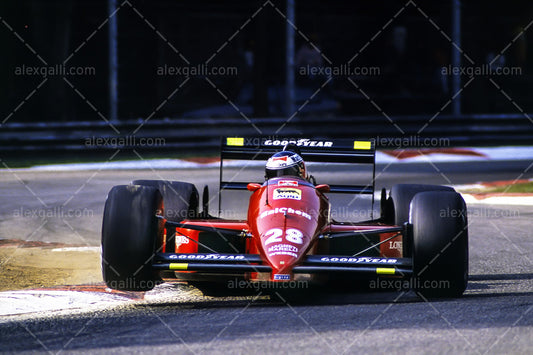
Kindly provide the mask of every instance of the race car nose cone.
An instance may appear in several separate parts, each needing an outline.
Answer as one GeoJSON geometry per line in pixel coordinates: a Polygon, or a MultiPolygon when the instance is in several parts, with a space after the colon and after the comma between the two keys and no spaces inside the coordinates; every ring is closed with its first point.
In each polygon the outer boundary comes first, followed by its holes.
{"type": "Polygon", "coordinates": [[[291,244],[287,243],[278,243],[267,246],[265,249],[266,255],[269,262],[273,268],[275,272],[289,272],[297,261],[299,256],[299,248],[291,244]]]}

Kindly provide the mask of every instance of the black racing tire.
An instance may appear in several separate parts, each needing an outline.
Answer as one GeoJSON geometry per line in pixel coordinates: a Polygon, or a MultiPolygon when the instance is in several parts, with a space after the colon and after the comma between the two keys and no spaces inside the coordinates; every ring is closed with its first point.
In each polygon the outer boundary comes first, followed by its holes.
{"type": "Polygon", "coordinates": [[[162,224],[156,215],[162,207],[162,196],[156,188],[136,185],[120,185],[112,188],[109,193],[105,204],[102,231],[102,269],[104,281],[108,287],[118,290],[131,291],[147,291],[153,289],[160,280],[151,265],[151,261],[155,253],[158,236],[162,228],[162,224]]]}
{"type": "Polygon", "coordinates": [[[465,202],[459,193],[447,191],[431,191],[416,194],[411,202],[410,222],[412,223],[413,243],[413,283],[415,291],[428,298],[439,297],[460,297],[466,288],[468,280],[468,234],[467,211],[465,202]]]}
{"type": "Polygon", "coordinates": [[[164,216],[169,221],[176,222],[180,222],[186,219],[196,218],[198,217],[199,195],[195,186],[190,183],[176,181],[154,180],[135,180],[131,183],[134,185],[151,186],[159,190],[163,198],[164,204],[164,216]]]}
{"type": "Polygon", "coordinates": [[[397,184],[392,186],[390,192],[390,196],[388,200],[389,208],[387,211],[388,218],[390,223],[400,226],[409,221],[409,214],[410,204],[413,198],[417,193],[431,191],[449,191],[454,192],[455,190],[451,187],[439,185],[411,184],[397,184]]]}
{"type": "MultiPolygon", "coordinates": [[[[410,205],[413,198],[417,193],[431,191],[455,191],[452,187],[437,185],[415,184],[397,184],[392,186],[385,210],[384,222],[388,224],[392,224],[402,226],[409,221],[409,215],[410,205]]],[[[412,253],[412,241],[404,238],[402,245],[402,252],[404,257],[411,257],[412,253]]]]}

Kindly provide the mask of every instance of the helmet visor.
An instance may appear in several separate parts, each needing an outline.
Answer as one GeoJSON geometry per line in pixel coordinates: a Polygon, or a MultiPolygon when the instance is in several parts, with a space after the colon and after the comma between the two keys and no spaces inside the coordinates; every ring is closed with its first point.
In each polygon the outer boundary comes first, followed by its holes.
{"type": "Polygon", "coordinates": [[[294,165],[294,166],[281,169],[266,169],[266,178],[269,179],[276,177],[285,176],[294,176],[301,177],[301,170],[299,166],[300,165],[294,165]]]}

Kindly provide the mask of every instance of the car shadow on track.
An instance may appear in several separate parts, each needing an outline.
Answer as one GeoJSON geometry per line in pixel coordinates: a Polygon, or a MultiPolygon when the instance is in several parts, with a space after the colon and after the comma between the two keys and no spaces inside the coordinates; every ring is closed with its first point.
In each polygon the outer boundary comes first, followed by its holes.
{"type": "Polygon", "coordinates": [[[533,296],[533,292],[530,283],[533,278],[533,273],[524,273],[522,274],[484,274],[470,275],[468,288],[463,298],[480,298],[503,297],[515,297],[524,296],[529,297],[533,296]]]}

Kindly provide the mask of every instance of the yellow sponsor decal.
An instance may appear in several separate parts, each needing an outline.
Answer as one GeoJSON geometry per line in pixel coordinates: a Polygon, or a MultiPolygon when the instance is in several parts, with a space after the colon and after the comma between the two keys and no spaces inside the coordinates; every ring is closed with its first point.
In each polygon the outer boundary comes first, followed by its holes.
{"type": "Polygon", "coordinates": [[[170,263],[169,265],[169,269],[172,270],[187,270],[188,268],[188,263],[170,263]]]}
{"type": "Polygon", "coordinates": [[[354,145],[353,149],[356,150],[370,150],[372,145],[372,142],[370,141],[354,141],[354,145]]]}
{"type": "Polygon", "coordinates": [[[227,145],[230,146],[244,146],[244,138],[242,137],[227,137],[227,145]]]}
{"type": "Polygon", "coordinates": [[[395,268],[376,268],[376,273],[380,275],[394,275],[395,273],[395,268]]]}

